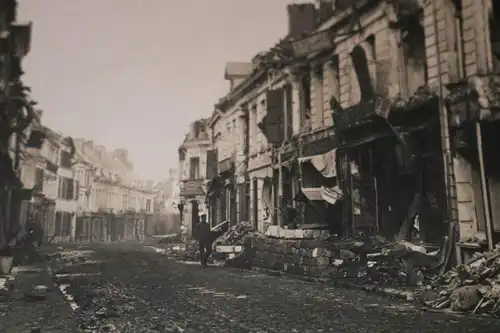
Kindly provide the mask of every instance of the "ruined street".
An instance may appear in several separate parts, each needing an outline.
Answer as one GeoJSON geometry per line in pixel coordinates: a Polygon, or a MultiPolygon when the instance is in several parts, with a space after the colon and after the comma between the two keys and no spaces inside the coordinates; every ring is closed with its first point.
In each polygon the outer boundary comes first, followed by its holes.
{"type": "Polygon", "coordinates": [[[87,332],[218,332],[295,332],[299,333],[312,332],[499,332],[500,322],[481,318],[455,316],[439,313],[424,312],[414,305],[359,291],[339,289],[282,277],[263,275],[248,271],[210,266],[202,269],[195,263],[177,262],[142,245],[108,245],[78,246],[72,245],[47,256],[58,286],[64,293],[69,307],[73,307],[78,327],[87,332]]]}

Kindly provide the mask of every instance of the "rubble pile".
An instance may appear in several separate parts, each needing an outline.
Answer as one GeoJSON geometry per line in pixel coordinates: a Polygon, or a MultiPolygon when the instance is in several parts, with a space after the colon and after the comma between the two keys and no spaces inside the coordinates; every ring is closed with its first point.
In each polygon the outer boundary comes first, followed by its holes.
{"type": "Polygon", "coordinates": [[[494,251],[481,254],[475,254],[472,260],[467,264],[460,265],[444,274],[438,276],[428,285],[419,290],[420,298],[425,305],[437,309],[448,309],[459,312],[482,313],[488,313],[492,314],[498,318],[500,314],[500,245],[497,245],[494,251]]]}
{"type": "Polygon", "coordinates": [[[195,261],[199,260],[199,252],[198,245],[197,241],[193,240],[189,241],[185,244],[185,250],[183,254],[183,258],[182,259],[186,261],[195,261]]]}
{"type": "Polygon", "coordinates": [[[242,245],[244,236],[245,236],[256,231],[252,223],[248,222],[241,222],[229,228],[229,230],[222,234],[218,236],[214,242],[214,250],[217,245],[242,245]]]}
{"type": "Polygon", "coordinates": [[[249,268],[254,254],[253,247],[253,240],[258,233],[256,232],[252,223],[248,222],[241,222],[229,228],[226,232],[219,235],[214,242],[213,248],[214,252],[212,258],[216,260],[225,261],[225,266],[245,268],[249,268]],[[217,253],[217,245],[242,245],[243,247],[242,251],[231,255],[224,253],[217,253]]]}
{"type": "Polygon", "coordinates": [[[285,272],[294,275],[328,279],[340,284],[344,284],[364,286],[369,285],[401,286],[410,284],[422,284],[424,278],[421,268],[433,265],[437,260],[436,253],[426,253],[425,248],[406,242],[390,242],[379,236],[370,237],[366,236],[347,239],[331,236],[322,231],[314,230],[298,231],[288,229],[286,233],[280,233],[281,238],[262,235],[257,236],[249,245],[254,249],[252,261],[252,266],[266,269],[285,272]]]}
{"type": "Polygon", "coordinates": [[[179,233],[174,233],[176,234],[171,234],[160,237],[157,243],[158,244],[177,244],[181,243],[182,239],[182,235],[179,233]]]}

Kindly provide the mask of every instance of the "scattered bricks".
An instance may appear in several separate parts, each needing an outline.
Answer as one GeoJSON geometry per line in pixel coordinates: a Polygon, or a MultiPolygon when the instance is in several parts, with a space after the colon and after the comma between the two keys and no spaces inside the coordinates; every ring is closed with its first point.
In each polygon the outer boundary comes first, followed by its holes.
{"type": "Polygon", "coordinates": [[[300,254],[304,257],[308,258],[312,258],[313,249],[303,249],[302,253],[300,254]]]}
{"type": "Polygon", "coordinates": [[[296,264],[301,264],[302,260],[303,257],[299,256],[292,256],[291,259],[291,263],[296,264]]]}
{"type": "Polygon", "coordinates": [[[322,268],[318,271],[320,272],[320,277],[323,278],[331,278],[337,275],[337,269],[334,267],[324,267],[326,268],[322,268]]]}
{"type": "Polygon", "coordinates": [[[332,257],[334,256],[332,251],[329,250],[324,248],[315,248],[312,253],[312,256],[315,257],[332,257]]]}
{"type": "Polygon", "coordinates": [[[330,262],[330,258],[328,257],[317,257],[316,259],[318,268],[319,267],[325,267],[329,266],[330,262]]]}
{"type": "Polygon", "coordinates": [[[450,304],[451,310],[456,311],[465,311],[469,310],[473,308],[480,302],[481,298],[481,294],[480,294],[478,286],[465,286],[455,289],[450,297],[450,304]]]}
{"type": "Polygon", "coordinates": [[[317,264],[317,258],[309,258],[305,257],[301,259],[304,266],[309,266],[309,267],[318,265],[317,264]]]}
{"type": "Polygon", "coordinates": [[[308,276],[310,277],[317,278],[321,276],[321,269],[318,267],[312,267],[309,269],[309,273],[308,276]]]}
{"type": "Polygon", "coordinates": [[[280,232],[282,229],[278,226],[273,225],[269,226],[265,233],[265,236],[275,238],[279,238],[280,236],[280,232]]]}
{"type": "Polygon", "coordinates": [[[354,253],[348,250],[341,249],[339,253],[339,259],[344,260],[351,260],[355,258],[357,256],[354,253]]]}
{"type": "Polygon", "coordinates": [[[282,271],[284,266],[285,256],[286,255],[276,255],[275,258],[275,262],[272,269],[282,271]]]}
{"type": "Polygon", "coordinates": [[[285,242],[285,254],[293,254],[296,247],[295,248],[296,241],[290,241],[290,240],[285,242]]]}
{"type": "Polygon", "coordinates": [[[291,230],[285,229],[283,233],[283,238],[288,239],[295,239],[296,237],[296,235],[295,230],[291,230]]]}
{"type": "Polygon", "coordinates": [[[295,229],[297,230],[293,230],[295,234],[295,239],[301,239],[305,238],[305,230],[299,229],[295,229]]]}
{"type": "Polygon", "coordinates": [[[303,239],[313,239],[313,230],[303,230],[303,239]]]}

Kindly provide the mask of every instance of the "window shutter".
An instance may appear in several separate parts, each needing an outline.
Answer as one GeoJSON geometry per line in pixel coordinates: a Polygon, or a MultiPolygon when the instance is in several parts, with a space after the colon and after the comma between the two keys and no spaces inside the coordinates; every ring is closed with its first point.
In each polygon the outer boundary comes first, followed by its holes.
{"type": "Polygon", "coordinates": [[[207,153],[207,161],[206,168],[207,166],[206,174],[206,178],[208,179],[212,179],[216,177],[218,173],[218,161],[217,150],[208,150],[207,153]]]}
{"type": "Polygon", "coordinates": [[[75,191],[75,199],[78,200],[79,198],[79,194],[80,188],[79,181],[74,181],[75,191]]]}
{"type": "Polygon", "coordinates": [[[293,135],[293,105],[292,92],[293,94],[292,85],[288,84],[285,88],[286,108],[285,112],[286,122],[286,136],[284,136],[288,139],[291,139],[293,135]]]}
{"type": "Polygon", "coordinates": [[[58,196],[59,198],[63,198],[64,179],[64,177],[60,176],[58,178],[58,196]]]}
{"type": "Polygon", "coordinates": [[[281,89],[269,90],[266,93],[266,103],[267,113],[264,122],[265,135],[269,143],[274,144],[278,144],[282,142],[284,137],[284,89],[280,88],[281,89]]]}
{"type": "Polygon", "coordinates": [[[67,194],[66,198],[69,200],[75,199],[74,198],[74,180],[72,179],[67,179],[67,194]]]}

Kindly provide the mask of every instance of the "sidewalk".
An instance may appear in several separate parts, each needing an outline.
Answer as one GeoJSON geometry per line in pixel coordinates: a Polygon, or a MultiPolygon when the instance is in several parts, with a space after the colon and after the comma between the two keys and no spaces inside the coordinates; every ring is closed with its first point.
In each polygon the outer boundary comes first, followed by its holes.
{"type": "Polygon", "coordinates": [[[72,310],[54,284],[41,254],[36,251],[30,259],[24,258],[19,261],[20,265],[13,267],[10,276],[0,278],[0,332],[12,333],[39,332],[63,333],[78,332],[76,321],[72,310]]]}

